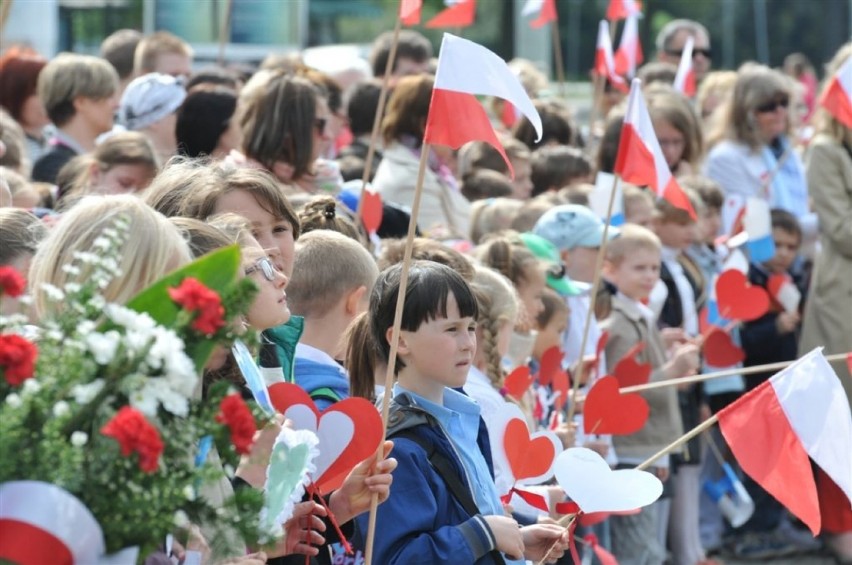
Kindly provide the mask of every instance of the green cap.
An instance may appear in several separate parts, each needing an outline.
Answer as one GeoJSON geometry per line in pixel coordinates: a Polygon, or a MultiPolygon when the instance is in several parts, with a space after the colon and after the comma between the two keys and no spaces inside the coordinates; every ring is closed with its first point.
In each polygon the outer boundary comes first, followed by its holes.
{"type": "Polygon", "coordinates": [[[548,286],[561,295],[566,296],[576,296],[583,293],[567,275],[558,250],[553,244],[546,239],[530,232],[520,234],[521,239],[529,250],[537,257],[550,263],[546,276],[548,286]]]}

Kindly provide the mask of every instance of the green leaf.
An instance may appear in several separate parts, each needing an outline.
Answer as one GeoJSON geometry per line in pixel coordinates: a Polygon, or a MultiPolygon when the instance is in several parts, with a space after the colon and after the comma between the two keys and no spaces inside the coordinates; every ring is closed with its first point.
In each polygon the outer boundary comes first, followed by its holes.
{"type": "MultiPolygon", "coordinates": [[[[177,287],[186,278],[195,278],[209,288],[217,292],[220,296],[237,281],[237,276],[240,266],[240,251],[238,245],[232,245],[209,253],[181,268],[172,272],[139,293],[127,303],[127,307],[135,311],[149,314],[159,325],[175,328],[178,316],[182,308],[172,300],[168,293],[169,288],[177,287]]],[[[197,340],[186,340],[186,352],[195,364],[197,370],[201,371],[215,348],[217,342],[212,339],[199,339],[197,340]]]]}

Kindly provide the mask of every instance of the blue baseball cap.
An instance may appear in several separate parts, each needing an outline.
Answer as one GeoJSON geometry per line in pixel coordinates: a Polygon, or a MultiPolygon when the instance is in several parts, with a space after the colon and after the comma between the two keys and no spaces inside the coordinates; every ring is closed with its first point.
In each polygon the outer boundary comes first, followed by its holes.
{"type": "MultiPolygon", "coordinates": [[[[559,250],[570,250],[578,247],[597,248],[601,247],[603,240],[605,226],[602,220],[588,207],[576,204],[565,204],[556,206],[547,211],[536,223],[533,229],[533,233],[549,241],[559,250]]],[[[608,239],[611,240],[619,234],[619,229],[611,226],[608,232],[608,239]]]]}

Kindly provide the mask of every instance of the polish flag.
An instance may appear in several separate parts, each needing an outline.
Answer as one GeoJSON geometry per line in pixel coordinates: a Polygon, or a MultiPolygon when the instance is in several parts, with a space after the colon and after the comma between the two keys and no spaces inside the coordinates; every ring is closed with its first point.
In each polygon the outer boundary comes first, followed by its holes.
{"type": "Polygon", "coordinates": [[[676,76],[673,85],[676,90],[691,98],[696,94],[696,82],[692,59],[692,55],[694,43],[694,38],[690,35],[686,41],[678,67],[676,76]]]}
{"type": "Polygon", "coordinates": [[[676,207],[687,210],[692,218],[697,221],[697,216],[688,198],[671,173],[661,149],[641,90],[641,81],[635,78],[632,82],[614,172],[620,175],[623,181],[641,186],[649,186],[659,198],[663,198],[676,207]]]}
{"type": "Polygon", "coordinates": [[[617,73],[632,78],[635,74],[637,66],[643,62],[644,58],[638,34],[638,16],[633,15],[626,18],[621,38],[617,52],[615,54],[615,68],[617,73]]]}
{"type": "Polygon", "coordinates": [[[606,14],[606,19],[610,21],[625,19],[631,16],[641,15],[642,3],[638,0],[610,0],[606,14]]]}
{"type": "Polygon", "coordinates": [[[822,354],[821,349],[816,349],[719,412],[718,419],[722,433],[743,470],[809,527],[815,537],[821,531],[821,518],[816,485],[810,460],[817,464],[837,485],[846,497],[847,508],[852,508],[852,417],[840,380],[822,354]]]}
{"type": "Polygon", "coordinates": [[[826,87],[819,101],[820,105],[830,112],[832,116],[847,127],[852,128],[852,57],[849,57],[832,78],[826,87]]]}
{"type": "Polygon", "coordinates": [[[601,20],[599,24],[594,71],[599,76],[606,77],[609,82],[616,88],[624,92],[629,90],[626,82],[623,77],[616,73],[609,30],[609,22],[605,20],[601,20]]]}
{"type": "Polygon", "coordinates": [[[420,24],[421,18],[422,0],[400,0],[399,17],[403,25],[411,26],[420,24]]]}
{"type": "Polygon", "coordinates": [[[439,13],[425,24],[425,28],[461,28],[468,27],[474,23],[476,8],[476,0],[460,0],[439,13]]]}
{"type": "Polygon", "coordinates": [[[773,258],[776,252],[772,232],[771,213],[769,203],[761,198],[749,197],[746,201],[743,223],[744,230],[748,235],[746,246],[751,260],[755,262],[764,262],[773,258]]]}
{"type": "Polygon", "coordinates": [[[558,21],[558,16],[555,4],[555,0],[527,0],[522,10],[522,16],[529,17],[536,14],[539,16],[534,20],[530,21],[530,26],[535,29],[542,27],[548,23],[558,21]]]}
{"type": "Polygon", "coordinates": [[[480,140],[489,143],[503,156],[513,177],[512,167],[484,109],[475,96],[480,95],[497,97],[509,102],[533,124],[540,140],[542,135],[542,123],[539,115],[519,79],[501,58],[489,50],[471,41],[446,33],[443,37],[424,137],[424,143],[446,145],[456,149],[469,141],[480,140]]]}

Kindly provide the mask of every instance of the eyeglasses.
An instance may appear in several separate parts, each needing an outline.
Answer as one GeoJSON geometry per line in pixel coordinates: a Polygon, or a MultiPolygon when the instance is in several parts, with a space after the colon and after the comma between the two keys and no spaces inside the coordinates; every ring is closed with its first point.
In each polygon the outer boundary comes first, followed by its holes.
{"type": "MultiPolygon", "coordinates": [[[[693,48],[692,55],[693,60],[698,54],[703,55],[707,59],[712,59],[712,49],[708,48],[693,48]]],[[[684,50],[664,50],[669,55],[675,57],[681,57],[684,50]]]]}
{"type": "Polygon", "coordinates": [[[785,96],[786,97],[781,97],[756,107],[756,112],[761,113],[771,113],[776,111],[780,107],[786,109],[789,105],[789,98],[785,96]]]}
{"type": "Polygon", "coordinates": [[[245,275],[248,276],[259,270],[261,271],[265,279],[271,282],[275,281],[276,275],[276,271],[270,259],[266,257],[260,259],[253,265],[245,270],[245,275]]]}
{"type": "Polygon", "coordinates": [[[315,118],[314,122],[314,126],[316,129],[318,134],[323,134],[325,131],[327,120],[326,118],[315,118]]]}

